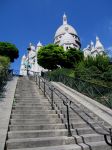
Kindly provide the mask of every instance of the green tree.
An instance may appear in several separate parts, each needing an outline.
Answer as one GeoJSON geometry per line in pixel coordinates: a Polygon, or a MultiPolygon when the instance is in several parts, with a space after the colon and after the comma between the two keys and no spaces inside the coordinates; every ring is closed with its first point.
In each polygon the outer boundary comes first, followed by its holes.
{"type": "Polygon", "coordinates": [[[77,65],[76,64],[83,60],[84,56],[83,57],[83,52],[79,50],[72,48],[71,48],[67,50],[66,53],[66,60],[64,64],[64,67],[67,68],[73,68],[77,65]]]}
{"type": "Polygon", "coordinates": [[[10,59],[9,58],[4,56],[0,56],[0,69],[7,68],[8,68],[10,61],[10,59]]]}
{"type": "Polygon", "coordinates": [[[19,57],[19,53],[18,50],[15,45],[7,42],[0,42],[0,55],[3,56],[9,57],[11,62],[14,62],[14,59],[17,59],[19,57]]]}
{"type": "Polygon", "coordinates": [[[89,57],[84,61],[86,67],[88,68],[92,66],[96,66],[99,70],[103,72],[108,70],[109,62],[110,60],[108,59],[110,58],[104,55],[99,55],[97,56],[95,57],[97,58],[89,57]]]}
{"type": "Polygon", "coordinates": [[[38,56],[38,60],[39,66],[40,64],[43,68],[51,70],[57,69],[59,66],[62,67],[64,63],[65,59],[65,53],[63,47],[58,46],[53,44],[50,44],[46,46],[41,48],[38,52],[37,58],[38,56]]]}

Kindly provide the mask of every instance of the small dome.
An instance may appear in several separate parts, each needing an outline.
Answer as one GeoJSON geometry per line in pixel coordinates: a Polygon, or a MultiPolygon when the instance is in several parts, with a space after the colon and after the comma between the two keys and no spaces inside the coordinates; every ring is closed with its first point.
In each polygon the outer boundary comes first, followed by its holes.
{"type": "Polygon", "coordinates": [[[59,45],[68,44],[76,44],[75,41],[75,40],[72,35],[66,32],[62,37],[59,45]]]}
{"type": "Polygon", "coordinates": [[[29,46],[30,50],[36,51],[35,50],[35,46],[32,45],[32,43],[29,43],[29,46]]]}
{"type": "Polygon", "coordinates": [[[43,46],[41,42],[39,41],[37,45],[37,47],[42,47],[43,46]]]}
{"type": "Polygon", "coordinates": [[[26,56],[24,54],[22,57],[22,60],[25,60],[26,58],[26,56]]]}
{"type": "Polygon", "coordinates": [[[58,28],[56,32],[55,37],[62,35],[66,33],[66,27],[68,29],[68,33],[75,35],[77,35],[77,34],[76,30],[70,25],[68,24],[64,24],[62,25],[58,28]]]}

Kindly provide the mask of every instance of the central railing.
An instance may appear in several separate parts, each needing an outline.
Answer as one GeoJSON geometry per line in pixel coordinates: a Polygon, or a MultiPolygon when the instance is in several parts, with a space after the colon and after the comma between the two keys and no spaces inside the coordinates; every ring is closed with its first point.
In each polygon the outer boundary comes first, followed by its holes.
{"type": "Polygon", "coordinates": [[[39,76],[35,76],[35,78],[33,77],[29,77],[35,81],[39,88],[40,89],[41,89],[44,94],[48,99],[51,105],[53,111],[55,109],[57,113],[68,130],[68,136],[72,136],[72,129],[74,128],[72,123],[73,117],[71,120],[72,115],[78,115],[82,120],[88,124],[90,128],[91,128],[97,133],[104,136],[105,142],[110,146],[112,146],[112,128],[107,129],[104,124],[104,121],[100,119],[96,116],[94,117],[87,108],[86,108],[81,104],[75,101],[75,102],[72,101],[70,97],[66,96],[63,92],[53,86],[51,83],[39,76]],[[108,140],[109,138],[110,136],[110,140],[108,140]]]}

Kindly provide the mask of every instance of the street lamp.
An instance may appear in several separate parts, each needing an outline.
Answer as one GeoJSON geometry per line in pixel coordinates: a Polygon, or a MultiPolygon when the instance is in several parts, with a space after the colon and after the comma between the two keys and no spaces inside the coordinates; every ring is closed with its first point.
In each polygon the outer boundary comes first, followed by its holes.
{"type": "Polygon", "coordinates": [[[28,57],[27,70],[27,76],[29,76],[29,52],[31,49],[29,46],[27,49],[28,53],[28,57]]]}

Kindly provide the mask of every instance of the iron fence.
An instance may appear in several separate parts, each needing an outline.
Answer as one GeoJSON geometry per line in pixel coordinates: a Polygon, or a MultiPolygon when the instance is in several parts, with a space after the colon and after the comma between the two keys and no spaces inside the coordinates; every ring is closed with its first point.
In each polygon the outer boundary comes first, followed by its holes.
{"type": "Polygon", "coordinates": [[[45,73],[44,78],[50,81],[62,82],[64,84],[68,86],[73,89],[74,89],[79,92],[95,100],[108,107],[112,109],[112,88],[111,88],[104,86],[99,85],[94,83],[77,78],[70,77],[65,75],[59,75],[49,76],[46,74],[45,73]]]}

